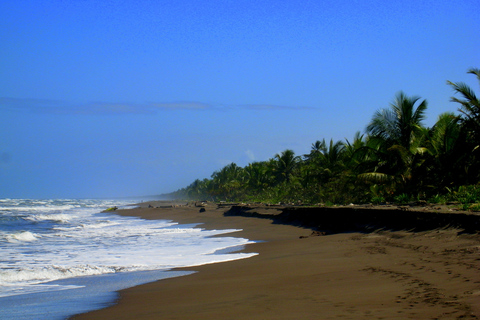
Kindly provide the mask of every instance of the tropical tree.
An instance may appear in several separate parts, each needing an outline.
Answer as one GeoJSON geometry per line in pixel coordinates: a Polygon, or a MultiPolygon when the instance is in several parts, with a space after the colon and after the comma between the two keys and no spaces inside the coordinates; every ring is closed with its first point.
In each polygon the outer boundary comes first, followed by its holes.
{"type": "Polygon", "coordinates": [[[314,143],[312,145],[310,153],[304,155],[304,158],[307,162],[312,161],[319,157],[319,155],[325,153],[327,150],[325,139],[321,140],[323,141],[318,140],[314,143]]]}
{"type": "Polygon", "coordinates": [[[202,182],[200,179],[196,179],[195,181],[186,188],[186,193],[189,198],[196,198],[200,196],[201,196],[202,185],[201,187],[202,182]]]}
{"type": "Polygon", "coordinates": [[[382,138],[387,145],[397,145],[402,147],[407,150],[410,150],[412,146],[415,147],[417,146],[413,143],[418,141],[418,137],[423,131],[422,121],[424,120],[427,107],[427,100],[420,101],[421,98],[416,96],[410,97],[406,96],[403,92],[398,92],[392,105],[390,109],[383,109],[375,113],[371,121],[366,128],[367,133],[373,136],[382,138]]]}
{"type": "Polygon", "coordinates": [[[344,142],[345,154],[344,154],[346,161],[350,162],[349,163],[349,168],[351,168],[355,167],[360,163],[361,159],[359,152],[365,145],[365,141],[364,136],[360,131],[357,131],[354,136],[353,140],[351,143],[347,138],[345,144],[344,142]]]}
{"type": "MultiPolygon", "coordinates": [[[[290,149],[283,151],[267,161],[251,163],[243,168],[232,163],[213,173],[211,179],[197,180],[186,188],[176,191],[173,195],[194,198],[210,196],[214,199],[267,201],[272,202],[286,202],[304,200],[311,203],[324,202],[342,203],[358,201],[370,201],[383,202],[403,193],[414,195],[435,195],[448,189],[453,191],[458,187],[470,184],[478,184],[480,180],[480,104],[478,96],[469,86],[461,82],[454,83],[447,81],[457,95],[450,100],[459,104],[460,115],[449,113],[441,114],[432,129],[423,126],[428,101],[416,96],[408,96],[402,92],[397,93],[389,107],[375,112],[363,135],[357,132],[352,142],[318,140],[313,143],[309,153],[299,157],[290,149]]],[[[467,72],[475,75],[480,83],[480,69],[472,68],[467,72]]]]}
{"type": "Polygon", "coordinates": [[[274,158],[276,161],[276,167],[275,169],[277,178],[280,183],[284,182],[289,183],[292,178],[300,160],[300,157],[296,156],[293,150],[288,149],[279,154],[276,154],[274,158]]]}
{"type": "Polygon", "coordinates": [[[440,115],[435,124],[429,131],[426,145],[429,155],[428,162],[425,167],[424,179],[426,183],[426,188],[437,192],[446,187],[452,187],[453,185],[460,184],[465,180],[467,173],[465,166],[466,161],[469,152],[465,152],[465,136],[459,122],[460,118],[451,112],[447,112],[440,115]]]}
{"type": "Polygon", "coordinates": [[[246,183],[249,187],[249,191],[254,193],[257,195],[262,192],[264,192],[268,187],[272,185],[274,181],[273,168],[266,162],[254,162],[249,164],[243,169],[245,177],[246,183]]]}
{"type": "MultiPolygon", "coordinates": [[[[464,151],[468,156],[468,158],[465,165],[468,172],[467,179],[464,183],[470,183],[477,184],[480,179],[480,102],[474,91],[469,86],[462,82],[454,83],[450,81],[446,83],[453,88],[455,92],[462,96],[460,97],[462,98],[452,97],[451,101],[461,104],[459,110],[462,115],[460,119],[467,143],[464,151]]],[[[475,75],[480,83],[480,69],[476,68],[470,68],[467,73],[475,75]]]]}
{"type": "Polygon", "coordinates": [[[301,181],[305,194],[315,202],[335,201],[338,194],[339,186],[345,182],[344,179],[339,179],[345,169],[345,143],[342,141],[335,142],[331,139],[328,146],[324,138],[322,141],[319,140],[314,143],[309,154],[304,155],[305,160],[301,167],[301,181]]]}
{"type": "Polygon", "coordinates": [[[322,165],[325,171],[332,175],[343,169],[344,165],[343,160],[345,146],[344,142],[340,141],[335,142],[331,139],[328,147],[325,151],[320,157],[322,165]]]}
{"type": "Polygon", "coordinates": [[[242,186],[241,182],[243,169],[234,163],[232,163],[227,165],[220,170],[216,171],[212,174],[211,191],[214,196],[220,197],[226,200],[234,200],[238,195],[242,193],[242,186]]]}
{"type": "MultiPolygon", "coordinates": [[[[450,101],[458,103],[462,106],[458,109],[463,115],[461,120],[465,125],[468,129],[472,135],[476,144],[475,148],[478,148],[480,144],[480,101],[473,90],[469,86],[462,82],[454,83],[450,81],[447,81],[447,84],[453,88],[455,92],[461,95],[463,99],[452,97],[450,101]]],[[[480,83],[480,69],[476,68],[470,68],[467,73],[475,75],[480,83]]]]}
{"type": "Polygon", "coordinates": [[[372,158],[373,153],[368,149],[375,146],[371,145],[372,140],[367,137],[359,131],[357,131],[354,136],[351,143],[347,138],[344,144],[343,158],[344,170],[342,173],[342,177],[345,185],[343,192],[349,195],[351,198],[350,202],[362,202],[368,200],[367,196],[369,187],[365,183],[364,179],[358,179],[358,175],[364,172],[370,172],[362,169],[372,167],[370,163],[376,163],[377,157],[372,158]]]}
{"type": "Polygon", "coordinates": [[[379,183],[393,183],[398,188],[400,192],[414,192],[415,186],[417,182],[415,172],[420,167],[424,160],[421,156],[428,150],[421,145],[424,143],[427,131],[422,124],[427,106],[427,101],[416,96],[410,97],[399,91],[389,109],[383,109],[375,113],[371,121],[366,128],[370,142],[369,151],[375,154],[376,162],[372,171],[361,174],[363,179],[379,183]]]}

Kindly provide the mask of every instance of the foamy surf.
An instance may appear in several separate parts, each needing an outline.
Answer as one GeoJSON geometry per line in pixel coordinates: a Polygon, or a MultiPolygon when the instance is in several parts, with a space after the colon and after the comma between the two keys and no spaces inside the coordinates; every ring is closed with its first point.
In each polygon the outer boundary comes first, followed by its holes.
{"type": "Polygon", "coordinates": [[[100,213],[105,209],[112,206],[125,206],[128,202],[97,200],[54,200],[2,199],[0,203],[0,247],[2,254],[0,261],[0,308],[2,312],[2,319],[38,319],[42,308],[48,309],[49,319],[54,319],[51,313],[63,310],[59,319],[85,310],[73,310],[71,304],[66,310],[59,308],[58,304],[66,305],[66,300],[79,296],[85,297],[100,294],[113,298],[109,294],[127,284],[131,286],[165,277],[170,277],[173,273],[166,271],[172,268],[202,265],[252,257],[254,253],[232,253],[233,248],[238,248],[252,242],[247,239],[222,236],[239,230],[204,230],[192,225],[179,225],[175,222],[162,220],[144,220],[139,218],[119,216],[111,213],[100,213]],[[39,303],[44,307],[35,309],[35,315],[26,301],[34,301],[35,305],[39,303]],[[54,308],[52,305],[51,295],[59,298],[54,308]],[[109,285],[97,285],[98,281],[108,281],[109,285]],[[95,293],[88,291],[95,287],[95,293]],[[58,295],[53,292],[63,292],[58,295]]]}
{"type": "Polygon", "coordinates": [[[8,242],[12,243],[19,242],[25,242],[33,241],[37,240],[40,236],[31,232],[27,231],[19,231],[21,232],[10,233],[4,234],[0,236],[0,240],[2,238],[8,242]]]}

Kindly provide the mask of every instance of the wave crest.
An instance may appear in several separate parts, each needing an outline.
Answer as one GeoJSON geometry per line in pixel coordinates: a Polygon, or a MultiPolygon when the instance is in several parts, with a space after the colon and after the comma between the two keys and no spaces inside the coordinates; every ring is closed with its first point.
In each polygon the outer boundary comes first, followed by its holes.
{"type": "Polygon", "coordinates": [[[40,235],[27,231],[20,231],[22,232],[18,232],[4,235],[2,238],[8,242],[25,242],[34,241],[41,237],[40,235]]]}

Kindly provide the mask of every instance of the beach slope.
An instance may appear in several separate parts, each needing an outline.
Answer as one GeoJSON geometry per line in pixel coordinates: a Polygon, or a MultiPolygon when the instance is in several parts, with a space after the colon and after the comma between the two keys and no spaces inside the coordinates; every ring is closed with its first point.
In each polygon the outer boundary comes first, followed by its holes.
{"type": "Polygon", "coordinates": [[[389,231],[383,229],[358,232],[353,230],[334,233],[315,231],[302,225],[268,218],[281,213],[282,208],[268,207],[251,208],[249,216],[233,214],[229,206],[161,205],[156,208],[138,208],[127,210],[117,210],[117,214],[137,216],[147,219],[168,219],[183,223],[204,223],[199,227],[211,229],[243,229],[230,235],[261,241],[247,246],[243,251],[260,253],[252,258],[188,268],[197,272],[191,275],[162,280],[121,291],[118,303],[114,306],[73,317],[79,319],[375,319],[480,319],[480,237],[474,233],[464,233],[458,227],[438,228],[414,232],[405,230],[389,231]],[[262,220],[258,215],[267,217],[262,220]]]}

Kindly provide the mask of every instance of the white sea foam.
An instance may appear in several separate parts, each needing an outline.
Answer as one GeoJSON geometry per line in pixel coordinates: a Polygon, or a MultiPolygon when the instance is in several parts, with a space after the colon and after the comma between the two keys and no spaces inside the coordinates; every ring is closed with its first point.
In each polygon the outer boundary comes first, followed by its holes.
{"type": "Polygon", "coordinates": [[[48,220],[60,222],[67,222],[70,220],[75,218],[75,216],[71,215],[64,214],[58,213],[60,214],[42,214],[30,215],[23,218],[23,219],[33,221],[39,221],[48,220]]]}
{"type": "Polygon", "coordinates": [[[18,232],[7,234],[1,235],[0,237],[9,242],[28,242],[37,240],[41,236],[37,234],[27,231],[20,231],[22,232],[18,232]]]}
{"type": "Polygon", "coordinates": [[[71,205],[64,205],[62,206],[44,206],[40,207],[20,206],[4,206],[0,207],[0,211],[24,212],[56,212],[70,210],[78,207],[71,205]]]}
{"type": "Polygon", "coordinates": [[[247,239],[236,238],[227,236],[212,237],[218,235],[225,235],[239,230],[203,230],[190,225],[179,225],[172,221],[160,220],[146,220],[130,217],[123,217],[110,213],[99,213],[112,205],[121,206],[118,201],[66,200],[45,200],[39,201],[13,200],[2,202],[2,208],[9,208],[2,213],[10,217],[22,217],[17,220],[9,220],[9,226],[18,229],[20,225],[24,230],[10,231],[0,230],[0,247],[2,254],[0,261],[0,297],[49,290],[54,290],[46,284],[51,281],[76,277],[133,271],[156,270],[164,270],[177,267],[193,266],[245,258],[255,255],[254,253],[228,253],[228,248],[236,248],[251,242],[247,239]]]}
{"type": "Polygon", "coordinates": [[[36,268],[26,268],[18,270],[4,270],[0,271],[0,286],[12,285],[14,284],[23,286],[42,283],[46,281],[50,281],[67,278],[83,276],[104,274],[109,273],[113,273],[121,271],[125,271],[118,267],[105,267],[85,265],[81,266],[80,265],[67,267],[63,266],[51,265],[53,266],[48,266],[36,268]]]}

